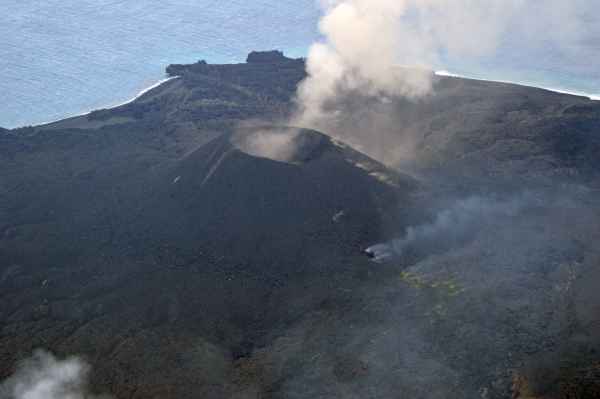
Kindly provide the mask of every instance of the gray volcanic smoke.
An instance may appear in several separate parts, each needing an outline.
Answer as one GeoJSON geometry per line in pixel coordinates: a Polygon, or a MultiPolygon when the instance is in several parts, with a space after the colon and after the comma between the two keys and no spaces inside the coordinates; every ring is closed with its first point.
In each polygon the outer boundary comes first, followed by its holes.
{"type": "Polygon", "coordinates": [[[349,92],[359,92],[364,95],[386,98],[390,96],[422,97],[432,91],[432,71],[444,68],[446,62],[458,59],[476,59],[493,53],[501,45],[507,45],[507,33],[518,42],[509,44],[524,52],[523,46],[538,48],[548,43],[564,52],[576,52],[577,45],[592,33],[581,28],[585,14],[593,8],[591,2],[584,0],[569,2],[550,0],[535,3],[522,0],[459,0],[321,0],[325,14],[318,26],[324,39],[311,47],[307,61],[308,78],[300,85],[297,95],[298,111],[293,120],[294,125],[323,128],[340,114],[334,104],[337,97],[349,92]]]}
{"type": "Polygon", "coordinates": [[[408,227],[403,238],[395,239],[384,244],[377,244],[365,250],[373,256],[375,261],[382,262],[405,255],[406,250],[426,252],[428,254],[438,253],[465,243],[482,229],[497,220],[514,217],[524,210],[527,206],[534,203],[532,195],[524,194],[510,200],[501,201],[490,198],[473,197],[455,202],[449,207],[438,212],[433,221],[421,225],[408,227]]]}

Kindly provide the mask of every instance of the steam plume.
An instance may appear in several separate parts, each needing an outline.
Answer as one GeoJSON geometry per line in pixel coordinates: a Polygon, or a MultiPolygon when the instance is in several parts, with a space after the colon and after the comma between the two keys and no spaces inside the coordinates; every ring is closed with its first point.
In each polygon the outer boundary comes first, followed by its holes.
{"type": "Polygon", "coordinates": [[[529,2],[520,0],[320,0],[325,13],[318,26],[324,38],[310,48],[307,61],[308,78],[300,85],[297,95],[298,111],[293,120],[294,125],[323,128],[326,121],[336,118],[335,99],[341,94],[357,91],[365,95],[387,97],[392,96],[421,97],[431,92],[433,75],[428,71],[445,68],[448,61],[466,58],[472,60],[494,53],[498,47],[509,41],[515,52],[528,51],[520,38],[526,37],[527,46],[540,48],[546,42],[565,51],[576,51],[577,45],[589,34],[582,23],[583,17],[593,6],[589,0],[529,2]]]}
{"type": "Polygon", "coordinates": [[[92,399],[95,397],[89,394],[87,387],[87,378],[90,368],[85,362],[78,358],[72,357],[61,360],[47,352],[40,350],[35,352],[33,356],[22,363],[14,375],[9,378],[0,385],[0,399],[92,399]]]}

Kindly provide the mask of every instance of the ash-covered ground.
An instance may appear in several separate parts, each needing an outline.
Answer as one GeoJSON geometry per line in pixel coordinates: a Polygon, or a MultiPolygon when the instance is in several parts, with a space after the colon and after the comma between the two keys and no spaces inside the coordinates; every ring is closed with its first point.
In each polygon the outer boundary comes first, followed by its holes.
{"type": "Polygon", "coordinates": [[[600,396],[600,295],[596,287],[600,277],[600,199],[598,182],[600,143],[600,105],[587,99],[518,86],[433,76],[433,92],[419,99],[381,98],[350,90],[327,106],[338,113],[318,125],[321,132],[287,126],[294,113],[296,85],[306,77],[304,60],[290,60],[277,53],[254,53],[245,65],[171,65],[166,71],[176,77],[129,104],[48,125],[0,132],[0,368],[1,398],[85,396],[105,393],[118,398],[332,398],[594,398],[600,396]],[[393,255],[376,264],[363,251],[375,243],[390,246],[393,255]]]}

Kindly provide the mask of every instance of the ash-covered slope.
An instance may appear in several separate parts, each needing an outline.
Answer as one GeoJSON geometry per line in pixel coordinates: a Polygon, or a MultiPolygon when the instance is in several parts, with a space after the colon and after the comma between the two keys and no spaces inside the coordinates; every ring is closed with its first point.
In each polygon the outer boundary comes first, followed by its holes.
{"type": "Polygon", "coordinates": [[[240,129],[223,135],[175,160],[156,162],[146,168],[135,152],[119,154],[128,145],[125,137],[103,148],[107,136],[66,135],[61,145],[74,147],[69,150],[43,142],[43,135],[36,135],[32,142],[23,137],[3,161],[4,170],[0,242],[1,280],[1,373],[6,377],[15,361],[33,348],[42,347],[61,353],[80,353],[95,365],[94,383],[120,397],[194,397],[199,394],[208,398],[229,397],[237,386],[235,362],[280,335],[286,326],[326,303],[346,296],[362,284],[370,265],[361,252],[376,236],[381,239],[388,213],[408,204],[416,183],[321,133],[296,129],[263,127],[240,129]],[[262,146],[251,146],[256,139],[260,145],[283,142],[288,146],[287,159],[272,160],[262,146]]]}
{"type": "Polygon", "coordinates": [[[34,347],[44,347],[60,354],[83,354],[93,364],[93,386],[121,397],[218,398],[396,397],[399,392],[415,398],[575,397],[598,391],[598,266],[598,104],[585,99],[525,87],[452,78],[436,78],[433,95],[417,100],[367,98],[361,93],[350,93],[339,100],[337,118],[320,129],[371,155],[372,159],[319,132],[274,126],[292,112],[294,91],[305,74],[303,60],[290,60],[277,53],[258,53],[238,65],[173,65],[168,72],[176,77],[126,105],[42,126],[0,132],[0,377],[10,375],[17,360],[28,356],[34,347]],[[376,266],[360,253],[365,247],[395,238],[415,245],[418,254],[376,266]],[[403,167],[421,177],[419,183],[378,163],[403,167]],[[253,128],[241,128],[248,119],[255,121],[253,128]]]}
{"type": "Polygon", "coordinates": [[[434,77],[432,93],[419,99],[397,99],[382,101],[352,93],[339,99],[336,105],[344,115],[332,123],[324,123],[321,129],[341,137],[377,159],[404,168],[435,176],[443,175],[460,179],[491,179],[496,182],[513,179],[518,176],[524,179],[544,177],[588,180],[597,178],[599,170],[596,155],[600,149],[600,103],[583,97],[561,94],[541,89],[509,84],[448,77],[434,77]],[[369,131],[371,135],[365,136],[364,131],[369,131]]]}
{"type": "MultiPolygon", "coordinates": [[[[432,174],[450,171],[460,177],[510,179],[516,175],[531,177],[591,178],[599,173],[594,156],[600,149],[597,136],[600,104],[585,98],[523,86],[450,77],[433,76],[433,91],[425,97],[409,100],[365,97],[362,93],[342,93],[330,106],[337,116],[331,121],[322,121],[319,129],[352,144],[356,148],[387,164],[432,174]]],[[[288,59],[278,52],[252,53],[245,64],[215,65],[203,61],[190,65],[171,65],[166,69],[172,80],[148,92],[132,103],[112,109],[95,111],[88,115],[46,125],[45,129],[81,128],[92,129],[115,125],[149,123],[169,126],[169,138],[182,142],[197,139],[197,131],[215,130],[250,119],[276,122],[287,119],[292,112],[297,84],[306,77],[304,59],[288,59]]]]}

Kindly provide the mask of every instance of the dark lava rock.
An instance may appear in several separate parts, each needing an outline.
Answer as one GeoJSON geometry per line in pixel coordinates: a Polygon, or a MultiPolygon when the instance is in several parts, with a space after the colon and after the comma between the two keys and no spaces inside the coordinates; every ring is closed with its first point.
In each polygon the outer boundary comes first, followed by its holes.
{"type": "Polygon", "coordinates": [[[247,58],[247,63],[277,63],[289,61],[293,60],[284,56],[283,52],[275,50],[273,51],[268,51],[260,52],[254,51],[249,54],[247,58]]]}
{"type": "MultiPolygon", "coordinates": [[[[598,105],[586,99],[517,86],[452,78],[435,79],[435,94],[419,101],[366,99],[357,92],[339,99],[340,118],[320,131],[279,126],[293,112],[295,89],[306,76],[304,60],[289,60],[279,52],[251,53],[247,63],[231,65],[170,65],[167,74],[177,76],[126,105],[42,126],[0,132],[0,379],[10,375],[16,362],[41,346],[60,354],[81,354],[93,365],[92,386],[121,398],[237,398],[393,397],[399,393],[416,398],[510,397],[511,373],[529,353],[541,352],[583,329],[594,336],[597,316],[586,304],[594,303],[597,278],[580,278],[576,284],[588,284],[586,298],[574,299],[566,288],[572,267],[585,276],[598,265],[594,225],[599,213],[575,206],[549,220],[544,213],[531,218],[501,221],[454,252],[437,254],[413,265],[375,265],[361,251],[432,217],[427,207],[437,199],[431,192],[448,184],[463,195],[542,176],[581,185],[598,175],[598,105]],[[383,162],[410,168],[420,177],[419,181],[385,166],[383,162]],[[259,119],[262,124],[246,127],[245,121],[259,119]],[[570,237],[562,232],[584,226],[570,237]],[[374,107],[383,118],[370,119],[374,107]],[[580,252],[572,256],[566,241],[580,252]]],[[[584,364],[569,381],[583,381],[590,372],[584,364]]]]}
{"type": "Polygon", "coordinates": [[[417,186],[415,180],[392,170],[321,133],[310,130],[265,126],[227,131],[181,155],[149,146],[156,131],[142,131],[147,144],[138,147],[137,134],[130,124],[127,130],[100,129],[92,135],[80,135],[81,131],[41,131],[23,141],[36,145],[31,151],[15,153],[13,160],[3,160],[3,195],[0,200],[2,230],[19,232],[0,238],[0,296],[2,303],[0,375],[8,376],[15,361],[39,346],[60,353],[81,353],[94,364],[94,384],[110,389],[117,396],[158,394],[182,398],[202,393],[207,398],[229,397],[237,379],[228,379],[236,359],[249,357],[282,330],[323,301],[342,295],[362,284],[362,270],[372,267],[360,250],[385,231],[388,212],[395,213],[400,204],[408,204],[417,186]],[[292,149],[288,157],[278,158],[276,149],[282,143],[292,149]],[[240,144],[241,139],[258,140],[259,146],[252,151],[240,144]],[[217,373],[211,363],[224,365],[217,373]],[[341,210],[346,217],[333,221],[341,210]]]}

